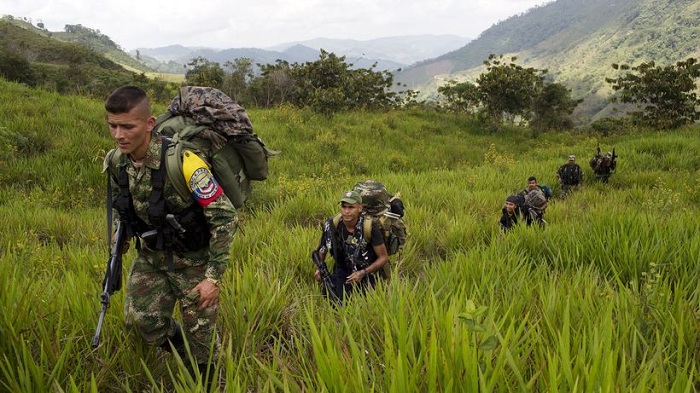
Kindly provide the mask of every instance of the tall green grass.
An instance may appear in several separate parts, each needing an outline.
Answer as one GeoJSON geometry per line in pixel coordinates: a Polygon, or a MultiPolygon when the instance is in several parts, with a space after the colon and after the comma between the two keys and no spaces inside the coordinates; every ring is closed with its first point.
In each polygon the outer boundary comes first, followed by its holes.
{"type": "MultiPolygon", "coordinates": [[[[328,119],[303,110],[285,108],[250,112],[256,130],[270,147],[283,153],[270,161],[271,178],[255,185],[251,203],[240,212],[241,227],[233,244],[231,266],[224,279],[220,325],[224,346],[217,364],[229,391],[383,391],[697,391],[700,387],[700,276],[699,169],[697,127],[666,134],[638,130],[606,137],[575,132],[539,135],[537,139],[518,129],[492,134],[455,115],[422,112],[350,113],[328,119]],[[380,179],[391,192],[400,192],[406,204],[409,240],[403,252],[392,259],[394,278],[363,296],[356,296],[339,309],[322,299],[309,255],[318,243],[321,223],[336,211],[339,194],[366,177],[380,179]],[[503,235],[496,225],[505,196],[523,188],[530,174],[557,190],[555,172],[569,154],[576,154],[586,173],[585,185],[564,201],[552,200],[546,214],[547,229],[519,227],[503,235]],[[586,162],[599,142],[620,154],[618,169],[607,184],[595,183],[586,162]]],[[[145,346],[123,327],[123,292],[112,297],[98,350],[89,348],[98,315],[100,288],[108,251],[102,206],[104,179],[100,172],[102,155],[112,146],[100,102],[51,94],[0,81],[0,363],[0,391],[25,392],[199,391],[202,383],[187,376],[182,360],[145,346]]],[[[126,270],[134,258],[134,250],[126,253],[126,270]]]]}

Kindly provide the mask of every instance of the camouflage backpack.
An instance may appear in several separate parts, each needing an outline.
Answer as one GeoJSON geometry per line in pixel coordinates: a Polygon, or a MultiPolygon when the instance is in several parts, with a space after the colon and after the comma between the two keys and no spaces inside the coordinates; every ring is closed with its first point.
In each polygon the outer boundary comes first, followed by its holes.
{"type": "Polygon", "coordinates": [[[208,87],[184,86],[179,90],[179,94],[172,100],[166,112],[158,117],[156,121],[155,130],[173,140],[173,148],[169,149],[166,159],[167,172],[175,188],[182,197],[189,197],[190,192],[182,176],[177,175],[182,172],[182,151],[188,144],[202,151],[208,158],[214,176],[236,208],[242,207],[252,191],[251,180],[263,181],[268,177],[268,158],[280,153],[268,149],[263,142],[253,131],[251,122],[243,108],[218,89],[208,87]]]}
{"type": "Polygon", "coordinates": [[[388,254],[391,255],[398,253],[403,247],[407,235],[405,223],[403,219],[405,209],[398,193],[394,195],[390,195],[382,183],[374,180],[367,180],[362,182],[358,182],[353,188],[361,193],[363,204],[363,210],[366,216],[379,223],[383,233],[384,239],[388,254]]]}
{"type": "Polygon", "coordinates": [[[547,204],[547,200],[545,195],[542,191],[538,190],[533,190],[526,194],[524,198],[525,205],[536,210],[538,212],[542,212],[546,208],[547,204]]]}

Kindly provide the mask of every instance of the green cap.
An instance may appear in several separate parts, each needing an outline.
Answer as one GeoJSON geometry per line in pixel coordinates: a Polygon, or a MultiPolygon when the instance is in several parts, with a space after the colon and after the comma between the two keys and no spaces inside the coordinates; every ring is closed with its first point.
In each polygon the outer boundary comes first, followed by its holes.
{"type": "Polygon", "coordinates": [[[343,202],[351,204],[362,204],[362,198],[359,192],[355,190],[349,190],[351,191],[346,191],[342,196],[340,200],[341,204],[343,202]]]}

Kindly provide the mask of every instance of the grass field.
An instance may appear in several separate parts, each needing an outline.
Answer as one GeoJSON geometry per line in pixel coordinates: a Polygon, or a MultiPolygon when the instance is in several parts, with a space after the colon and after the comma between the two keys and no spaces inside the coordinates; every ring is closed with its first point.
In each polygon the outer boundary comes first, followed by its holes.
{"type": "MultiPolygon", "coordinates": [[[[228,391],[430,392],[559,391],[691,392],[700,390],[700,155],[698,127],[666,133],[636,129],[606,136],[581,132],[545,133],[534,139],[529,132],[513,128],[488,133],[461,116],[424,112],[348,113],[329,119],[301,109],[249,110],[256,131],[271,148],[283,151],[270,162],[271,177],[256,185],[250,205],[240,211],[241,227],[233,245],[231,267],[224,278],[220,324],[225,346],[219,364],[228,391]],[[321,222],[336,211],[339,194],[367,177],[383,181],[391,192],[401,192],[407,209],[408,243],[399,257],[393,259],[393,280],[337,309],[325,302],[311,276],[316,268],[308,255],[318,242],[321,222]],[[573,153],[587,173],[584,186],[565,201],[554,200],[547,209],[545,231],[521,226],[504,236],[496,225],[505,196],[525,187],[529,175],[559,191],[554,171],[573,153]],[[586,163],[599,143],[603,149],[617,148],[619,167],[608,184],[596,183],[586,163]]],[[[97,320],[102,279],[108,254],[103,203],[102,157],[112,146],[100,101],[51,94],[0,81],[0,330],[0,392],[50,392],[197,391],[199,381],[190,380],[177,358],[142,344],[123,327],[123,292],[115,293],[106,319],[100,348],[90,349],[97,320]]],[[[134,256],[132,250],[124,257],[128,268],[134,256]]]]}

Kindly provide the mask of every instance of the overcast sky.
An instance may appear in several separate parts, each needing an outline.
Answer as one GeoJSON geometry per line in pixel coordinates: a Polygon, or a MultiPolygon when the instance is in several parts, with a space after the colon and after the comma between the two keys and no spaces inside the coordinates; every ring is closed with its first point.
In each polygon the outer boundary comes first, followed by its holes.
{"type": "Polygon", "coordinates": [[[0,0],[0,13],[30,19],[34,25],[41,21],[49,31],[63,31],[66,24],[79,24],[100,31],[127,51],[139,48],[152,48],[178,44],[186,46],[199,46],[215,48],[268,47],[289,42],[323,38],[367,40],[385,37],[428,34],[451,34],[474,39],[483,31],[499,21],[523,12],[535,6],[548,3],[553,0],[251,0],[98,0],[0,0]]]}

